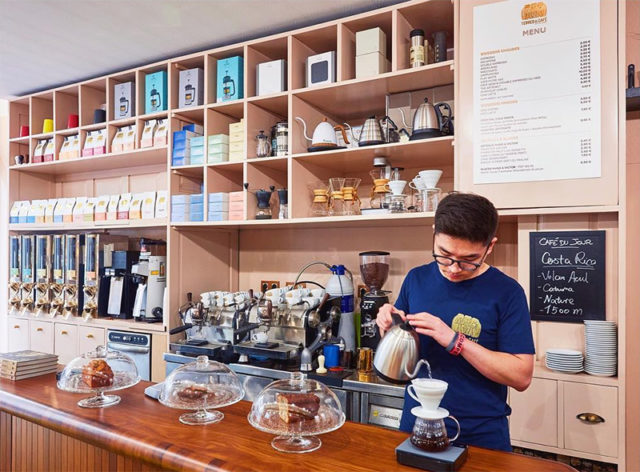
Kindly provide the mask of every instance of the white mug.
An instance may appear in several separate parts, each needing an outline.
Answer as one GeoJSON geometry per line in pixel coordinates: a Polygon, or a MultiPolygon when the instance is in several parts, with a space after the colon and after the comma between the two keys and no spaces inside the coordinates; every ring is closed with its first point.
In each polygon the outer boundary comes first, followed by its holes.
{"type": "Polygon", "coordinates": [[[427,188],[418,174],[409,184],[410,188],[417,190],[422,190],[427,188]]]}
{"type": "Polygon", "coordinates": [[[423,409],[430,411],[437,410],[444,395],[448,387],[448,383],[439,379],[417,378],[418,379],[413,379],[411,385],[408,386],[407,391],[412,398],[420,403],[423,409]]]}
{"type": "Polygon", "coordinates": [[[265,332],[262,331],[258,332],[254,332],[251,337],[251,341],[262,344],[266,343],[268,340],[268,334],[265,332]]]}

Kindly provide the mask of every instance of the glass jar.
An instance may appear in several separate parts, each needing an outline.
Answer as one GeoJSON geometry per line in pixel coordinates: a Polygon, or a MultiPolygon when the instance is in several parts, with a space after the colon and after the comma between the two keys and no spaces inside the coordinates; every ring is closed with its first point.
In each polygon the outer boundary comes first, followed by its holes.
{"type": "Polygon", "coordinates": [[[256,137],[257,144],[256,147],[256,157],[269,157],[271,154],[271,146],[270,139],[265,133],[264,135],[264,130],[260,130],[259,134],[256,137]]]}
{"type": "Polygon", "coordinates": [[[413,194],[413,204],[415,211],[422,212],[435,212],[439,203],[442,194],[441,189],[437,188],[431,188],[433,189],[416,190],[413,194]]]}
{"type": "Polygon", "coordinates": [[[442,408],[432,412],[421,412],[416,410],[422,410],[422,406],[412,409],[412,414],[416,415],[416,419],[410,440],[413,445],[426,451],[435,452],[446,450],[451,442],[455,441],[459,437],[460,431],[460,425],[457,419],[453,416],[449,416],[448,411],[442,408]],[[444,421],[444,418],[450,418],[456,423],[458,431],[454,438],[449,439],[444,421]]]}

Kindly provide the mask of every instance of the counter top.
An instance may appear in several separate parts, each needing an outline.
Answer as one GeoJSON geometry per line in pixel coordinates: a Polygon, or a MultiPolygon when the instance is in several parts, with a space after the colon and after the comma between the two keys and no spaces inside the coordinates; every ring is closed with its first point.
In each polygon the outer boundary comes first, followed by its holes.
{"type": "MultiPolygon", "coordinates": [[[[273,436],[256,430],[249,425],[246,418],[251,404],[244,401],[223,409],[225,417],[220,423],[203,427],[182,425],[177,419],[183,411],[167,408],[142,393],[150,382],[142,382],[131,388],[117,392],[122,399],[120,404],[106,409],[82,409],[76,404],[84,395],[57,390],[54,374],[18,381],[0,380],[0,409],[58,432],[123,455],[143,460],[154,466],[170,470],[193,471],[257,471],[261,470],[304,471],[346,470],[353,471],[414,471],[419,470],[397,464],[394,448],[406,438],[408,434],[367,425],[348,422],[337,431],[320,436],[324,445],[317,451],[305,454],[286,454],[275,451],[270,444],[273,436]]],[[[469,447],[468,459],[460,471],[466,472],[495,471],[515,472],[535,470],[539,472],[573,471],[568,465],[525,456],[469,447]]]]}

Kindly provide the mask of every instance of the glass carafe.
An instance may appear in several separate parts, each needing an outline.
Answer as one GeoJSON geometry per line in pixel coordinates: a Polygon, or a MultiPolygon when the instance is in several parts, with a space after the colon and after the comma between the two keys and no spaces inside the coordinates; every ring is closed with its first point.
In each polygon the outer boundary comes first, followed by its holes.
{"type": "Polygon", "coordinates": [[[321,181],[317,181],[308,185],[310,191],[311,191],[313,198],[310,211],[310,216],[317,217],[327,216],[329,209],[329,200],[328,187],[326,183],[321,181]]]}
{"type": "Polygon", "coordinates": [[[446,416],[438,415],[433,415],[435,418],[430,418],[428,414],[422,414],[418,413],[410,439],[411,443],[415,446],[426,451],[435,452],[446,450],[451,442],[455,441],[459,437],[460,431],[460,425],[456,418],[452,416],[448,416],[448,412],[444,409],[440,409],[446,412],[446,416]],[[456,423],[458,430],[454,438],[449,439],[444,421],[446,417],[450,418],[456,423]]]}
{"type": "Polygon", "coordinates": [[[343,190],[345,179],[343,178],[329,178],[329,193],[330,197],[329,208],[329,216],[340,216],[344,215],[345,210],[343,190]]]}
{"type": "Polygon", "coordinates": [[[356,178],[346,178],[342,190],[344,202],[344,215],[356,215],[360,214],[360,200],[357,194],[357,190],[360,183],[362,179],[356,178]]]}

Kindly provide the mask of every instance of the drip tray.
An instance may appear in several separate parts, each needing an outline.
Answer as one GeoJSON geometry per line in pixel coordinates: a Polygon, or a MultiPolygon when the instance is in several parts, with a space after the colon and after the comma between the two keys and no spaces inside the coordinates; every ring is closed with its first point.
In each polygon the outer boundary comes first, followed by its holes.
{"type": "Polygon", "coordinates": [[[285,360],[294,358],[298,356],[299,351],[297,346],[281,343],[267,343],[270,344],[275,344],[275,347],[270,348],[264,347],[265,343],[257,343],[245,341],[235,345],[234,347],[234,351],[239,354],[245,354],[251,356],[260,356],[272,359],[285,360]]]}

